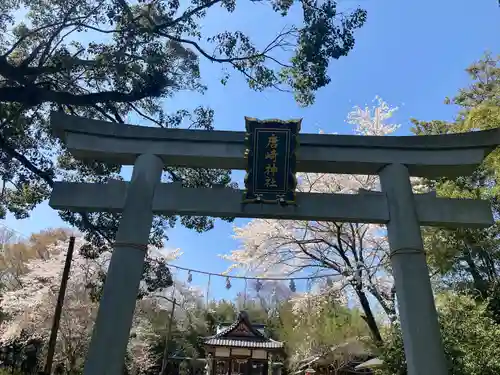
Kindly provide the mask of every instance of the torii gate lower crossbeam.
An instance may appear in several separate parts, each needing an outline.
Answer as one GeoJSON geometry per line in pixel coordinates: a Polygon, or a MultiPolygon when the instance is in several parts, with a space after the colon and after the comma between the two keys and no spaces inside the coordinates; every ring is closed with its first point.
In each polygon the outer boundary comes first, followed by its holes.
{"type": "MultiPolygon", "coordinates": [[[[233,192],[228,189],[198,190],[207,196],[217,196],[223,200],[220,207],[214,207],[213,202],[199,206],[202,215],[237,216],[313,219],[383,223],[387,225],[390,249],[409,375],[447,375],[447,369],[419,225],[438,225],[487,227],[494,222],[487,202],[460,200],[443,200],[429,195],[419,196],[412,193],[409,176],[427,176],[467,174],[499,143],[499,131],[488,131],[461,135],[430,137],[379,137],[327,136],[305,135],[308,144],[298,158],[300,170],[306,172],[379,174],[383,193],[364,193],[357,196],[321,196],[308,193],[297,197],[297,207],[265,206],[254,205],[248,210],[236,204],[233,192]],[[336,163],[336,157],[342,157],[342,163],[336,163]]],[[[189,204],[187,198],[197,192],[180,190],[159,184],[163,165],[215,168],[238,168],[243,165],[242,136],[228,132],[203,132],[175,131],[160,133],[156,130],[126,126],[122,135],[114,124],[79,119],[72,125],[72,116],[53,116],[53,126],[78,157],[109,162],[120,161],[124,164],[136,159],[131,182],[90,187],[79,184],[57,184],[50,202],[54,208],[80,211],[106,211],[123,212],[85,367],[84,375],[117,375],[121,373],[154,212],[168,212],[172,214],[197,214],[196,198],[189,204]],[[163,191],[176,196],[165,200],[159,195],[163,191]],[[140,142],[134,143],[134,137],[141,137],[140,142]],[[204,157],[205,150],[211,157],[204,157]]]]}

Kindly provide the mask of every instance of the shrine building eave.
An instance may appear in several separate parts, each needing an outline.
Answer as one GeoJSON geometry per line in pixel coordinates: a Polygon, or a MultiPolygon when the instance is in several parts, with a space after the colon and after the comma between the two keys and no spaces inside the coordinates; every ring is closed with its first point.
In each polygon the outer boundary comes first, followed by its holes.
{"type": "Polygon", "coordinates": [[[235,339],[213,338],[206,338],[203,342],[204,345],[209,346],[230,347],[237,348],[266,349],[269,350],[283,349],[283,343],[278,341],[271,340],[265,341],[255,340],[235,339]]]}
{"type": "Polygon", "coordinates": [[[255,327],[250,321],[248,315],[245,311],[241,311],[238,315],[236,320],[232,324],[225,328],[215,335],[203,338],[202,341],[205,346],[219,347],[259,349],[270,350],[282,349],[284,345],[281,342],[273,340],[267,337],[257,329],[255,327]]]}

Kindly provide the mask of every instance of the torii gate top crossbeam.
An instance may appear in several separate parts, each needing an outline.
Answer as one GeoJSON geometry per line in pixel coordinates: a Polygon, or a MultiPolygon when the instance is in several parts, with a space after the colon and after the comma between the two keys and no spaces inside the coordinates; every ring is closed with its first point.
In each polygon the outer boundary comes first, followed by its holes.
{"type": "MultiPolygon", "coordinates": [[[[489,152],[500,144],[500,129],[493,129],[485,131],[458,134],[431,136],[365,136],[300,134],[300,147],[297,153],[297,171],[302,172],[363,174],[375,174],[387,164],[400,163],[406,165],[411,176],[430,177],[453,177],[471,174],[489,152]]],[[[77,158],[97,160],[125,165],[132,165],[138,156],[145,153],[153,153],[162,158],[166,165],[185,167],[236,169],[245,169],[246,163],[244,156],[244,132],[166,129],[120,124],[66,115],[54,111],[51,115],[51,125],[56,135],[63,140],[71,153],[77,158]]]]}

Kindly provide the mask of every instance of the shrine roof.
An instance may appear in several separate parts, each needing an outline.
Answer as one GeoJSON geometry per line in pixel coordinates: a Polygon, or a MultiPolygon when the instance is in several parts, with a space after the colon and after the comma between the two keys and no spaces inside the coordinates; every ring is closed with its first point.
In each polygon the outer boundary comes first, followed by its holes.
{"type": "Polygon", "coordinates": [[[211,338],[207,338],[203,341],[205,345],[214,346],[236,347],[249,348],[272,349],[279,349],[283,348],[283,343],[278,341],[271,340],[265,341],[250,340],[242,339],[223,339],[211,338]]]}
{"type": "Polygon", "coordinates": [[[226,327],[216,334],[203,339],[203,344],[211,346],[242,347],[250,348],[277,349],[283,348],[283,343],[281,342],[270,339],[260,332],[258,328],[262,328],[260,324],[259,327],[252,325],[246,312],[242,311],[238,314],[237,319],[230,325],[226,327]]]}

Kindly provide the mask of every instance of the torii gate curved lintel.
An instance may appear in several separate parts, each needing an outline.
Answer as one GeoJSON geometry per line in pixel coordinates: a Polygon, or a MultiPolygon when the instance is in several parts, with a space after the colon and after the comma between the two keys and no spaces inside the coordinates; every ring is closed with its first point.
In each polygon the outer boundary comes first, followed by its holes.
{"type": "MultiPolygon", "coordinates": [[[[396,162],[406,165],[411,176],[426,177],[452,177],[470,175],[482,161],[500,142],[500,132],[496,129],[483,131],[457,134],[430,136],[371,136],[300,134],[300,147],[297,153],[297,171],[304,172],[358,174],[376,174],[386,165],[396,162]]],[[[51,117],[51,125],[56,135],[63,141],[70,152],[77,158],[111,162],[123,165],[133,165],[140,154],[150,153],[160,156],[166,165],[185,167],[216,168],[242,170],[247,166],[243,157],[245,149],[244,140],[246,132],[173,129],[165,129],[121,124],[89,119],[52,112],[51,117]]]]}

